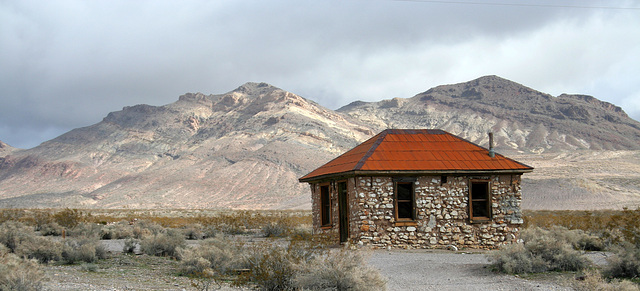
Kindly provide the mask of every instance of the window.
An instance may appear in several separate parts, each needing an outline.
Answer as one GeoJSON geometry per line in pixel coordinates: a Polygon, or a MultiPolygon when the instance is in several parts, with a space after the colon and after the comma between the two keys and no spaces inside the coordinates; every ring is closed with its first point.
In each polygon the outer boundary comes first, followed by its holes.
{"type": "Polygon", "coordinates": [[[331,225],[331,205],[329,193],[329,186],[327,185],[325,186],[320,186],[320,204],[321,222],[321,226],[327,226],[331,225]]]}
{"type": "Polygon", "coordinates": [[[472,221],[477,220],[475,221],[489,220],[491,217],[491,208],[490,189],[488,181],[484,181],[472,180],[470,184],[470,206],[469,204],[470,212],[470,218],[472,221]]]}
{"type": "Polygon", "coordinates": [[[446,175],[442,175],[441,178],[441,185],[443,185],[447,183],[447,177],[446,175]]]}
{"type": "Polygon", "coordinates": [[[414,195],[413,182],[396,182],[395,185],[395,199],[396,218],[399,220],[411,220],[415,219],[414,202],[414,195]]]}

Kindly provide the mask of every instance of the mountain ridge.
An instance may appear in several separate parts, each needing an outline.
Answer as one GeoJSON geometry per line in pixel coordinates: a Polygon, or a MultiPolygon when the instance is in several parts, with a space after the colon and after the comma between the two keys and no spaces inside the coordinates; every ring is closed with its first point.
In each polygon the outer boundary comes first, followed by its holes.
{"type": "Polygon", "coordinates": [[[117,207],[128,205],[137,207],[278,208],[298,208],[308,204],[304,185],[297,183],[297,176],[321,161],[352,146],[371,132],[367,127],[296,95],[264,83],[248,83],[230,92],[217,95],[205,95],[201,93],[188,93],[181,96],[176,102],[162,106],[138,105],[125,107],[120,111],[109,113],[100,123],[75,129],[29,150],[23,150],[0,159],[0,204],[21,206],[32,202],[18,199],[13,193],[28,192],[24,196],[34,200],[33,195],[39,195],[34,204],[38,207],[61,207],[67,202],[85,207],[117,207]],[[245,181],[264,181],[259,186],[245,181]],[[179,190],[180,196],[167,196],[179,190]],[[212,193],[208,196],[202,197],[202,193],[212,193]]]}
{"type": "Polygon", "coordinates": [[[408,99],[397,98],[375,102],[354,102],[337,110],[350,116],[379,123],[379,127],[406,127],[419,126],[429,128],[440,128],[469,139],[475,143],[487,144],[486,132],[491,131],[495,132],[497,139],[497,147],[508,152],[529,151],[536,152],[583,149],[640,149],[640,123],[630,118],[621,108],[586,95],[569,95],[565,94],[555,97],[496,76],[486,76],[465,83],[437,86],[408,99]],[[453,117],[450,112],[458,113],[453,117]]]}
{"type": "MultiPolygon", "coordinates": [[[[496,151],[508,154],[548,154],[585,150],[638,150],[640,146],[640,123],[629,118],[621,108],[586,95],[562,95],[555,97],[496,76],[486,76],[464,83],[438,86],[408,98],[396,98],[374,102],[355,101],[334,111],[305,98],[266,83],[248,82],[229,92],[220,94],[185,93],[172,103],[160,106],[143,105],[125,106],[122,110],[109,113],[102,121],[92,125],[75,129],[31,149],[23,150],[0,146],[0,207],[153,208],[197,208],[272,209],[311,208],[307,186],[296,182],[298,178],[386,128],[440,128],[484,146],[488,144],[487,131],[493,131],[496,137],[496,151]],[[514,102],[511,95],[521,98],[514,102]]],[[[540,181],[545,180],[537,176],[536,191],[547,191],[540,181]]]]}

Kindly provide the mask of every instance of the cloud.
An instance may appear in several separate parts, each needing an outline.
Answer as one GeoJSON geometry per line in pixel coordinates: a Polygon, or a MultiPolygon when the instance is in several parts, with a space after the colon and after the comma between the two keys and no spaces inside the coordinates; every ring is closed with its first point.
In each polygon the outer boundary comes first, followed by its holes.
{"type": "MultiPolygon", "coordinates": [[[[0,99],[0,140],[19,147],[30,147],[73,128],[98,123],[108,112],[139,103],[162,105],[175,101],[184,92],[224,93],[248,81],[267,82],[311,99],[331,108],[337,108],[356,100],[372,101],[394,97],[410,97],[433,86],[467,81],[484,75],[495,74],[555,95],[565,92],[589,94],[624,107],[634,118],[640,119],[636,100],[639,93],[640,39],[638,11],[552,7],[542,7],[406,1],[308,1],[0,1],[0,99]],[[30,139],[15,132],[31,132],[30,139]]],[[[582,6],[602,6],[599,1],[582,1],[582,6]]],[[[626,2],[602,2],[609,6],[625,6],[626,2]]]]}

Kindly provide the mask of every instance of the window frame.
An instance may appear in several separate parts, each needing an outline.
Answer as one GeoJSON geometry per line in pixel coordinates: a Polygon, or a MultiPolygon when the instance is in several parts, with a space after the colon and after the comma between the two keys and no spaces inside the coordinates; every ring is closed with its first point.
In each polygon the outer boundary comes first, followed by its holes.
{"type": "Polygon", "coordinates": [[[332,218],[331,211],[332,213],[331,196],[331,188],[329,183],[324,184],[319,184],[319,200],[320,226],[323,228],[327,228],[332,226],[332,218]],[[325,193],[323,193],[323,189],[327,189],[325,193]]]}
{"type": "Polygon", "coordinates": [[[491,221],[492,217],[492,204],[491,181],[488,179],[470,179],[469,184],[469,191],[468,196],[469,204],[469,218],[471,223],[478,222],[486,222],[491,221]],[[481,184],[479,183],[485,184],[486,188],[486,198],[479,199],[477,196],[474,200],[473,192],[474,184],[481,184]],[[482,203],[482,202],[486,203],[486,208],[487,216],[477,216],[473,214],[474,203],[482,203]]]}
{"type": "Polygon", "coordinates": [[[405,222],[415,222],[416,218],[416,207],[415,188],[415,184],[416,178],[396,178],[393,180],[394,196],[394,216],[396,221],[401,223],[405,222]],[[402,200],[398,199],[398,194],[399,184],[410,185],[411,188],[410,193],[411,200],[402,200]],[[411,217],[399,217],[400,211],[399,212],[400,207],[398,204],[399,202],[404,203],[410,202],[410,211],[411,217]]]}

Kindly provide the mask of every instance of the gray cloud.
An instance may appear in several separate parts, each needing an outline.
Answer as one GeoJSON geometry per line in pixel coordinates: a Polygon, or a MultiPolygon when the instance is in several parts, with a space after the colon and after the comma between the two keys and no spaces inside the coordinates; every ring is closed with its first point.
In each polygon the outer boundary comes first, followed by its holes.
{"type": "MultiPolygon", "coordinates": [[[[467,81],[484,75],[495,74],[554,95],[566,92],[588,94],[621,106],[635,119],[640,119],[640,36],[638,10],[626,10],[469,4],[409,1],[55,1],[0,1],[0,140],[19,147],[31,147],[73,128],[98,123],[108,112],[139,103],[160,105],[172,102],[185,92],[224,93],[248,81],[267,82],[311,99],[330,108],[336,108],[356,100],[377,100],[394,97],[409,97],[437,85],[467,81]]],[[[626,6],[626,2],[579,1],[581,6],[626,6]]],[[[548,3],[561,5],[574,2],[554,1],[548,3]]],[[[516,1],[504,3],[541,3],[516,1]]]]}

